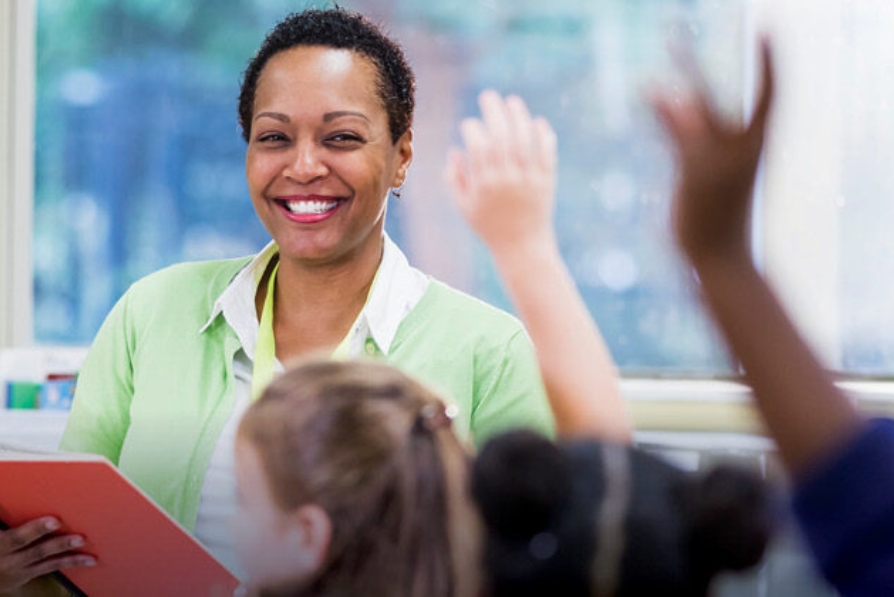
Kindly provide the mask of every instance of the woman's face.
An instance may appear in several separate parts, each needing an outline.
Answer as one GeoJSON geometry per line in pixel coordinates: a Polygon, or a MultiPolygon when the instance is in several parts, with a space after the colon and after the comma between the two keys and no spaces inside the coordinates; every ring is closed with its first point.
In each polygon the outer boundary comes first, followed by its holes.
{"type": "Polygon", "coordinates": [[[348,261],[366,251],[379,250],[389,187],[401,185],[412,157],[411,132],[407,132],[392,144],[387,113],[377,90],[375,66],[369,59],[352,51],[315,46],[291,48],[272,57],[261,72],[256,90],[246,162],[248,187],[258,215],[279,246],[283,258],[322,264],[348,261]]]}

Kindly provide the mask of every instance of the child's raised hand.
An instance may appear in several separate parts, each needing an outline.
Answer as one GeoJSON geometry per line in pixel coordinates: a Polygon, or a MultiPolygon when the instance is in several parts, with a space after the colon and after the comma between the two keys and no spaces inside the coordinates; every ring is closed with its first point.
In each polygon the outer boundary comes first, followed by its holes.
{"type": "Polygon", "coordinates": [[[696,90],[692,96],[684,99],[675,99],[659,93],[651,98],[654,110],[673,143],[677,160],[677,186],[673,207],[674,229],[678,243],[688,258],[696,265],[719,259],[750,259],[749,224],[752,203],[751,196],[764,138],[766,124],[773,96],[773,67],[768,41],[761,42],[762,78],[759,96],[751,121],[744,125],[731,122],[720,117],[714,108],[696,66],[691,67],[696,90]]]}
{"type": "Polygon", "coordinates": [[[509,250],[526,242],[554,241],[552,221],[556,173],[556,136],[546,119],[531,117],[523,101],[517,95],[502,99],[495,91],[487,90],[479,96],[482,119],[465,119],[460,126],[465,150],[454,149],[449,156],[446,173],[447,180],[452,188],[456,204],[465,219],[492,251],[509,250]]]}

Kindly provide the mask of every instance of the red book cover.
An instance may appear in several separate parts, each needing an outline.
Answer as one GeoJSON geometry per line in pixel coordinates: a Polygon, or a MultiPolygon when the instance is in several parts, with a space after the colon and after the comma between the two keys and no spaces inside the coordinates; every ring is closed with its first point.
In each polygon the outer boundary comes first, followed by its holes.
{"type": "Polygon", "coordinates": [[[0,449],[0,521],[12,527],[42,516],[56,516],[62,523],[61,533],[76,533],[84,536],[86,545],[78,550],[96,556],[97,566],[62,571],[68,580],[89,597],[144,596],[185,596],[232,597],[240,582],[196,540],[102,456],[56,453],[14,453],[0,449]]]}

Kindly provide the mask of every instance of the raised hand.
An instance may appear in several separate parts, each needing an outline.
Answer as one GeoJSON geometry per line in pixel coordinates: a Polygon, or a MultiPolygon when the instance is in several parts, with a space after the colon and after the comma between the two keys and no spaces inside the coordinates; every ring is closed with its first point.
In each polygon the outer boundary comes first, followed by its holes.
{"type": "Polygon", "coordinates": [[[465,119],[460,126],[466,152],[454,149],[448,159],[447,178],[452,188],[457,206],[465,219],[492,251],[546,238],[552,240],[554,236],[552,221],[555,199],[556,137],[549,123],[542,118],[532,118],[522,100],[515,95],[502,99],[496,92],[488,90],[479,96],[482,119],[465,119]]]}
{"type": "Polygon", "coordinates": [[[715,109],[696,66],[689,60],[689,68],[695,89],[691,96],[680,99],[657,94],[652,99],[653,107],[674,145],[677,160],[678,178],[673,208],[674,231],[679,245],[696,267],[704,261],[724,258],[750,259],[749,227],[754,181],[763,145],[766,126],[773,98],[774,82],[773,66],[768,42],[764,40],[761,45],[762,78],[758,100],[750,122],[742,124],[723,119],[715,109]]]}
{"type": "Polygon", "coordinates": [[[674,227],[679,245],[699,275],[701,295],[732,352],[741,363],[765,423],[777,443],[784,462],[796,473],[805,469],[855,432],[861,422],[858,413],[832,382],[829,375],[809,349],[753,262],[748,241],[752,191],[773,94],[773,69],[768,43],[762,42],[762,84],[752,121],[740,126],[720,118],[712,106],[703,85],[692,98],[677,103],[660,95],[653,99],[654,106],[677,150],[678,184],[674,201],[674,227]]]}
{"type": "Polygon", "coordinates": [[[91,566],[95,564],[93,556],[72,552],[83,545],[83,538],[77,535],[52,536],[59,527],[59,522],[52,518],[40,518],[11,529],[0,531],[0,595],[15,591],[37,577],[62,569],[80,566],[91,566]]]}
{"type": "Polygon", "coordinates": [[[449,159],[447,173],[459,210],[488,247],[507,290],[534,343],[539,365],[560,436],[593,436],[628,443],[631,433],[629,417],[620,396],[614,363],[562,259],[553,227],[556,175],[556,137],[546,120],[532,118],[521,99],[512,96],[504,100],[492,90],[480,95],[481,119],[467,119],[461,124],[465,151],[454,150],[449,159]]]}

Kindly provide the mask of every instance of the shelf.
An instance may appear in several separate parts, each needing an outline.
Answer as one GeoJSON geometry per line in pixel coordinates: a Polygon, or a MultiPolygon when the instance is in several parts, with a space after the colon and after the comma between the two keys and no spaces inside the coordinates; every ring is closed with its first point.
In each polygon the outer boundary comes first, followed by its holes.
{"type": "Polygon", "coordinates": [[[0,409],[0,441],[22,444],[39,449],[53,450],[57,448],[66,424],[69,412],[65,411],[31,410],[0,409]]]}

